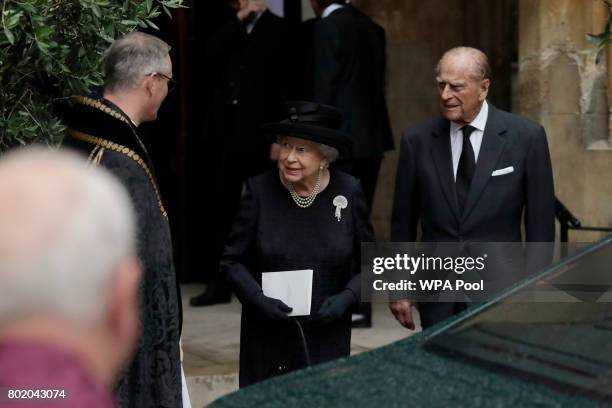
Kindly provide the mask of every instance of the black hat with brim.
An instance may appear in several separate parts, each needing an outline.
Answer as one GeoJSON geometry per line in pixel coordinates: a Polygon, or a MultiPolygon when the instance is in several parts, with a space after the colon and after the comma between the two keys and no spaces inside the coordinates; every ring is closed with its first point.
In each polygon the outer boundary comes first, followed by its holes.
{"type": "Polygon", "coordinates": [[[296,137],[330,146],[338,149],[341,155],[345,156],[349,154],[352,146],[352,142],[350,138],[342,132],[338,130],[341,122],[341,113],[333,107],[311,102],[287,102],[286,107],[286,118],[280,122],[270,123],[263,125],[262,130],[271,137],[282,136],[289,136],[296,137]]]}

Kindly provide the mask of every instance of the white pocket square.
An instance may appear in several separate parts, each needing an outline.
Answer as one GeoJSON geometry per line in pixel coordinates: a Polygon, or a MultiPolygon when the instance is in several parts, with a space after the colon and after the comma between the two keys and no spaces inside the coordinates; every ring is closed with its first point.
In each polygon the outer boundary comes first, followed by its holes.
{"type": "Polygon", "coordinates": [[[499,176],[514,172],[514,167],[512,166],[501,169],[495,170],[494,170],[491,175],[492,176],[499,176]]]}

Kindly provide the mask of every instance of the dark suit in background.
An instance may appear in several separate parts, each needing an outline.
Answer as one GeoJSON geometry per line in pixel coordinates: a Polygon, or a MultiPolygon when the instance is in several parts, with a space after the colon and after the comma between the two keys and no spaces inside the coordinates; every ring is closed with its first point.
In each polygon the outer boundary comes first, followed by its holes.
{"type": "Polygon", "coordinates": [[[299,101],[314,101],[314,73],[315,69],[313,40],[315,27],[320,18],[312,18],[298,24],[295,28],[296,48],[298,50],[291,58],[293,59],[292,68],[292,78],[295,78],[290,83],[290,92],[289,99],[299,101]]]}
{"type": "MultiPolygon", "coordinates": [[[[554,222],[554,193],[552,169],[545,132],[542,126],[516,115],[499,110],[489,104],[489,111],[474,175],[462,215],[459,211],[453,169],[450,139],[450,122],[443,118],[425,121],[406,131],[403,135],[397,172],[395,197],[392,220],[392,242],[415,242],[417,238],[417,227],[420,221],[423,242],[518,242],[522,241],[521,222],[524,213],[524,237],[527,242],[553,242],[555,233],[554,222]],[[513,168],[512,172],[492,177],[493,170],[513,168]]],[[[455,303],[421,303],[419,307],[423,328],[428,327],[460,311],[466,305],[455,303]]]]}
{"type": "MultiPolygon", "coordinates": [[[[207,96],[204,134],[209,140],[208,149],[202,157],[216,162],[213,170],[200,180],[203,193],[213,210],[209,217],[200,217],[200,224],[194,224],[195,231],[206,231],[213,244],[211,248],[199,248],[204,251],[203,272],[216,287],[219,258],[234,217],[239,207],[243,182],[248,178],[271,167],[269,148],[270,144],[261,132],[261,125],[278,119],[286,98],[287,90],[288,62],[284,56],[287,52],[288,28],[283,19],[266,10],[256,21],[251,33],[247,33],[247,25],[233,15],[212,36],[205,47],[206,74],[207,82],[202,93],[207,96]]],[[[215,300],[198,297],[192,299],[192,304],[209,304],[204,300],[215,300]]],[[[218,290],[221,299],[229,295],[229,290],[224,287],[218,290]]],[[[201,239],[193,242],[197,245],[203,243],[201,239]]]]}
{"type": "Polygon", "coordinates": [[[384,29],[354,7],[346,5],[320,20],[316,25],[314,35],[315,76],[314,83],[314,96],[316,101],[333,106],[341,111],[343,118],[341,130],[353,140],[353,148],[351,156],[341,158],[337,166],[361,180],[368,205],[371,211],[378,173],[384,151],[393,149],[393,141],[385,98],[385,79],[386,61],[384,29]]]}
{"type": "MultiPolygon", "coordinates": [[[[345,5],[322,18],[316,23],[314,33],[314,97],[315,101],[336,107],[343,115],[341,130],[353,140],[353,149],[350,157],[342,157],[335,163],[335,167],[352,175],[360,180],[364,191],[369,213],[372,209],[378,175],[384,151],[393,149],[393,141],[385,97],[386,45],[384,29],[351,5],[345,5]]],[[[367,327],[371,324],[371,304],[362,304],[359,310],[364,319],[363,325],[367,327]]]]}

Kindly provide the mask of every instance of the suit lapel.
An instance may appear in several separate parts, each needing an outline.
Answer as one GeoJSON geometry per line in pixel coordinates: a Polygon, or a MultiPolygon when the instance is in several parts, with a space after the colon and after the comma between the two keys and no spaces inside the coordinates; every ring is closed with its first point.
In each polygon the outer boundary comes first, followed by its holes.
{"type": "Polygon", "coordinates": [[[257,21],[255,23],[251,32],[248,36],[249,38],[253,38],[261,35],[262,30],[265,30],[267,23],[266,19],[267,20],[270,18],[269,13],[271,13],[267,10],[265,10],[261,15],[257,21]]]}
{"type": "Polygon", "coordinates": [[[480,197],[482,192],[490,178],[492,172],[498,162],[506,141],[502,135],[506,132],[506,127],[502,120],[500,119],[496,109],[489,103],[489,112],[486,125],[473,179],[469,191],[462,220],[466,220],[472,210],[480,197]]]}
{"type": "Polygon", "coordinates": [[[435,164],[443,193],[452,212],[459,221],[459,212],[457,202],[453,168],[452,167],[452,155],[450,143],[450,122],[446,120],[441,120],[439,126],[433,130],[433,141],[431,147],[431,152],[433,160],[435,164]]]}

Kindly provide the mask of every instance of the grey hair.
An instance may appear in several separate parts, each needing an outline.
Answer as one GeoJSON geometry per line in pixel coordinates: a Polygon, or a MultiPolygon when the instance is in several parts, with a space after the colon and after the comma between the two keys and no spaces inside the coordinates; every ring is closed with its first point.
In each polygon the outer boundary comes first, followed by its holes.
{"type": "Polygon", "coordinates": [[[114,41],[105,54],[105,80],[104,89],[108,91],[116,91],[127,90],[135,88],[143,81],[145,76],[154,72],[170,75],[167,59],[171,47],[159,38],[151,35],[139,32],[134,32],[114,41]]]}
{"type": "Polygon", "coordinates": [[[40,148],[27,148],[4,156],[0,161],[0,263],[0,322],[43,314],[51,314],[75,320],[91,322],[103,318],[110,298],[108,291],[117,267],[122,260],[136,254],[135,229],[135,217],[130,198],[124,187],[106,170],[88,166],[86,161],[72,153],[52,151],[40,148]]]}
{"type": "Polygon", "coordinates": [[[439,60],[435,68],[435,72],[436,76],[439,76],[442,62],[446,57],[453,56],[464,56],[470,58],[472,67],[471,77],[478,81],[491,78],[491,70],[487,55],[477,48],[461,46],[463,47],[457,47],[447,50],[439,60]]]}
{"type": "Polygon", "coordinates": [[[339,153],[338,149],[335,148],[324,144],[319,144],[319,150],[323,156],[324,156],[328,163],[331,163],[335,161],[339,157],[339,153]]]}

